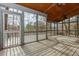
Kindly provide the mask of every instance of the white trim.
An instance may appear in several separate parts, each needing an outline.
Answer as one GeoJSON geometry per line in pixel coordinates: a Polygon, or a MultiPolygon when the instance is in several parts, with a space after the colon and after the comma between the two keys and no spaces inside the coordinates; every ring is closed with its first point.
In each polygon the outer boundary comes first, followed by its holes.
{"type": "Polygon", "coordinates": [[[42,12],[31,9],[20,5],[11,3],[4,3],[0,4],[1,5],[3,5],[9,7],[18,9],[23,11],[24,12],[28,12],[37,14],[42,15],[47,17],[47,14],[43,13],[42,12]]]}

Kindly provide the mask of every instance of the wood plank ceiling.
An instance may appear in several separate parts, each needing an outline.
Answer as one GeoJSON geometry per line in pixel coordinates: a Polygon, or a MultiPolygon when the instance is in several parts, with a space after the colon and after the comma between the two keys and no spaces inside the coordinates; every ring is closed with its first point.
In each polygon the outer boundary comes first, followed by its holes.
{"type": "Polygon", "coordinates": [[[26,7],[39,11],[47,14],[48,15],[47,19],[48,17],[48,21],[56,22],[61,21],[65,19],[79,14],[79,4],[77,3],[62,3],[64,4],[60,3],[61,4],[57,3],[16,3],[25,7],[26,7]]]}

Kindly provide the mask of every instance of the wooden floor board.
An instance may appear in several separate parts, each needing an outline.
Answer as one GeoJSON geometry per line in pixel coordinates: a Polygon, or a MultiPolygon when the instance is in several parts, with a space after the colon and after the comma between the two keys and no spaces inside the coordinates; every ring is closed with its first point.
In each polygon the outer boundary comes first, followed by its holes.
{"type": "Polygon", "coordinates": [[[1,50],[0,52],[0,56],[78,56],[79,54],[79,47],[78,49],[79,44],[77,44],[75,43],[74,45],[75,40],[71,38],[73,37],[67,38],[69,37],[66,38],[66,37],[61,37],[64,38],[64,39],[60,39],[62,38],[58,39],[58,42],[55,42],[57,41],[53,38],[52,40],[45,40],[41,41],[28,44],[21,46],[14,47],[6,49],[1,50]],[[66,41],[65,38],[68,39],[66,41]],[[54,42],[54,40],[55,40],[55,41],[54,42]],[[68,40],[69,40],[69,41],[68,42],[68,40]]]}

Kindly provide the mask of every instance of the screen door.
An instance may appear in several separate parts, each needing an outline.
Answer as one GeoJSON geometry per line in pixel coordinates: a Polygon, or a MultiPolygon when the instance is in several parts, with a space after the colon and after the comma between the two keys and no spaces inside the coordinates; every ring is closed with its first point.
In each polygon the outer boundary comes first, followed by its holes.
{"type": "Polygon", "coordinates": [[[7,13],[3,13],[3,48],[6,48],[16,46],[21,44],[21,24],[20,19],[21,21],[21,15],[17,14],[13,14],[9,13],[11,14],[7,13]]]}

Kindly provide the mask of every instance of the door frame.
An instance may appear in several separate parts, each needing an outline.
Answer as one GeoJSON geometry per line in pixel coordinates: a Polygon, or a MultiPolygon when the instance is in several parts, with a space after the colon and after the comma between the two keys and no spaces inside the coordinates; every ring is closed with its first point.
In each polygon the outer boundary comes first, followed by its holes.
{"type": "Polygon", "coordinates": [[[19,15],[20,17],[20,23],[21,27],[20,25],[21,38],[20,37],[21,41],[21,45],[25,44],[24,43],[24,25],[23,27],[24,23],[23,24],[24,20],[24,13],[22,11],[22,14],[13,12],[6,10],[1,10],[0,8],[0,17],[1,15],[0,20],[0,30],[1,34],[0,32],[1,37],[0,38],[1,38],[0,41],[0,50],[4,49],[3,48],[3,39],[4,41],[3,37],[3,33],[4,29],[3,26],[4,26],[3,22],[4,22],[3,18],[3,14],[8,14],[15,15],[19,15]]]}

